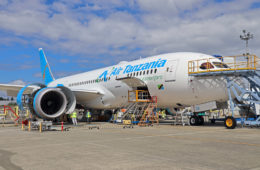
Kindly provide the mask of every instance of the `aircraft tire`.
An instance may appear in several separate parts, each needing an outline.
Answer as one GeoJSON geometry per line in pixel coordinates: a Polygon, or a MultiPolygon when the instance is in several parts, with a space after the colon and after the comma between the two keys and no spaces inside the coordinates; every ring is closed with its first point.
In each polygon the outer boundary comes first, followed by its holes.
{"type": "Polygon", "coordinates": [[[227,116],[229,117],[226,117],[224,123],[226,128],[229,129],[234,129],[235,128],[237,124],[235,118],[231,116],[227,116]]]}
{"type": "Polygon", "coordinates": [[[198,125],[203,125],[204,124],[204,120],[203,116],[198,116],[198,125]]]}
{"type": "Polygon", "coordinates": [[[198,121],[199,121],[197,116],[191,116],[190,119],[190,125],[191,125],[193,126],[198,125],[198,121]]]}

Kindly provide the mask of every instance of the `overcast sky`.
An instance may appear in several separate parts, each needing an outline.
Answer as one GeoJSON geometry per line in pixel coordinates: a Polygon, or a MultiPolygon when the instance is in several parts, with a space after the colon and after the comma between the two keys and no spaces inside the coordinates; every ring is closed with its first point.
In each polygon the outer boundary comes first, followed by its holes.
{"type": "Polygon", "coordinates": [[[260,0],[144,0],[24,0],[0,0],[0,77],[0,83],[7,83],[17,80],[21,80],[27,83],[32,82],[41,82],[38,48],[42,47],[46,54],[55,77],[60,77],[115,64],[122,60],[131,60],[158,54],[183,51],[198,52],[209,54],[232,55],[244,53],[245,43],[240,40],[239,36],[244,28],[254,34],[254,39],[249,42],[250,52],[260,56],[260,0]]]}

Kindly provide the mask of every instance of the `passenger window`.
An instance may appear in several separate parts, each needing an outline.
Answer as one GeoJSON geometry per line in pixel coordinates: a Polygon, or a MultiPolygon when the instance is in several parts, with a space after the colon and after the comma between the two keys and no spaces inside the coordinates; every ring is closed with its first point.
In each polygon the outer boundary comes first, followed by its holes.
{"type": "Polygon", "coordinates": [[[135,76],[135,71],[133,74],[134,78],[135,76]]]}
{"type": "Polygon", "coordinates": [[[207,69],[212,69],[215,67],[209,62],[204,62],[206,63],[202,63],[200,66],[200,69],[204,70],[207,69]]]}
{"type": "Polygon", "coordinates": [[[142,75],[142,71],[140,71],[140,77],[142,75]]]}
{"type": "Polygon", "coordinates": [[[150,74],[154,73],[153,72],[153,70],[151,68],[150,74]]]}
{"type": "Polygon", "coordinates": [[[132,73],[131,72],[130,77],[132,77],[132,73]]]}
{"type": "Polygon", "coordinates": [[[155,69],[154,72],[155,74],[157,71],[157,69],[155,69]]]}
{"type": "Polygon", "coordinates": [[[166,72],[169,72],[169,67],[167,67],[166,72]]]}
{"type": "Polygon", "coordinates": [[[138,76],[139,72],[138,73],[137,71],[136,76],[138,76]]]}
{"type": "Polygon", "coordinates": [[[147,70],[147,74],[149,74],[149,70],[147,70]]]}
{"type": "Polygon", "coordinates": [[[145,71],[143,71],[143,75],[145,75],[145,71]]]}

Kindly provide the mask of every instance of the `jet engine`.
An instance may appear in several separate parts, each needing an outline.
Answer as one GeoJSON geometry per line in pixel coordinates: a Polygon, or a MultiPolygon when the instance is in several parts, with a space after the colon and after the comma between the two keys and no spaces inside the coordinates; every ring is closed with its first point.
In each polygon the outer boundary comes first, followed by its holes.
{"type": "MultiPolygon", "coordinates": [[[[45,87],[41,86],[40,88],[29,95],[29,99],[25,102],[29,107],[31,111],[31,113],[35,114],[37,117],[45,119],[54,119],[61,116],[63,114],[69,114],[73,112],[76,106],[76,99],[74,93],[69,89],[63,86],[51,87],[45,87]]],[[[21,90],[18,95],[17,100],[18,104],[20,108],[24,106],[23,105],[19,99],[21,95],[25,89],[21,89],[21,90]]]]}

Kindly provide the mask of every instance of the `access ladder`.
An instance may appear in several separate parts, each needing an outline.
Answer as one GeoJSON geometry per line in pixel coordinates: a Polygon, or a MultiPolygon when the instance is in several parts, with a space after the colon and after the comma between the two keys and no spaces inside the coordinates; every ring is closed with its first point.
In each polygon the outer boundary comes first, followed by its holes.
{"type": "Polygon", "coordinates": [[[159,124],[159,120],[158,115],[156,112],[157,104],[157,97],[155,96],[153,96],[152,99],[147,108],[144,112],[138,124],[139,126],[143,126],[152,125],[155,123],[158,125],[159,124]]]}

